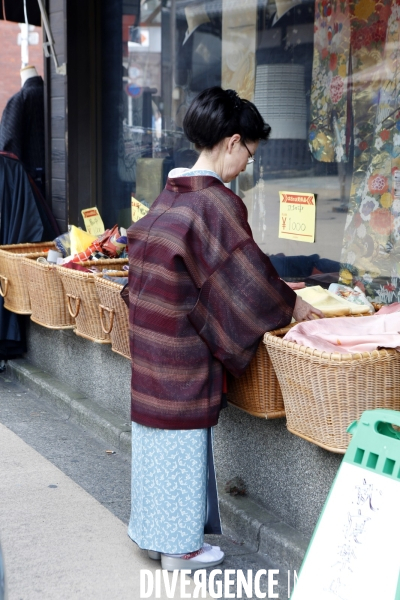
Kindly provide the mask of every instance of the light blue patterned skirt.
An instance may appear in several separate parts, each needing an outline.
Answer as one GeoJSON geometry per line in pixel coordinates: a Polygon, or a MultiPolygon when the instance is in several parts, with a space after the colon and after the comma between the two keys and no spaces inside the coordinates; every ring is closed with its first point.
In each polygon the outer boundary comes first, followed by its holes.
{"type": "Polygon", "coordinates": [[[132,423],[132,478],[131,515],[127,534],[140,548],[158,551],[164,553],[187,553],[198,549],[203,545],[204,533],[221,533],[214,471],[213,467],[211,430],[204,429],[192,430],[169,430],[152,428],[132,423]]]}

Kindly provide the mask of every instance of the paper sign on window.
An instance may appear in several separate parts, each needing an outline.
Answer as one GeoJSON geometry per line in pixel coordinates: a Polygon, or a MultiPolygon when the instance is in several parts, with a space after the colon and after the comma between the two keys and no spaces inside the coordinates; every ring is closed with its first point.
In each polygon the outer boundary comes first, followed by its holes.
{"type": "Polygon", "coordinates": [[[149,208],[147,207],[139,201],[132,196],[131,199],[132,221],[132,222],[136,222],[147,214],[149,210],[149,208]]]}
{"type": "Polygon", "coordinates": [[[279,192],[280,200],[279,233],[280,238],[290,239],[298,241],[314,243],[315,239],[315,220],[316,216],[315,205],[315,195],[310,193],[290,192],[283,191],[279,192]]]}
{"type": "Polygon", "coordinates": [[[98,210],[96,206],[93,208],[85,209],[81,211],[84,221],[85,227],[87,232],[96,237],[102,234],[105,230],[104,225],[98,210]]]}

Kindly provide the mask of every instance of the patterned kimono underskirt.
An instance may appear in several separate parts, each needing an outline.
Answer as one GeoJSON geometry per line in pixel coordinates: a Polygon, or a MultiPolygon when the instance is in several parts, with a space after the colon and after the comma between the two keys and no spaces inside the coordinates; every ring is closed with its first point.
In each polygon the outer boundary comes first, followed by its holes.
{"type": "Polygon", "coordinates": [[[127,534],[140,548],[173,554],[193,552],[203,546],[204,533],[221,534],[221,528],[213,456],[212,429],[182,430],[169,430],[147,427],[132,422],[132,474],[131,515],[127,534]]]}

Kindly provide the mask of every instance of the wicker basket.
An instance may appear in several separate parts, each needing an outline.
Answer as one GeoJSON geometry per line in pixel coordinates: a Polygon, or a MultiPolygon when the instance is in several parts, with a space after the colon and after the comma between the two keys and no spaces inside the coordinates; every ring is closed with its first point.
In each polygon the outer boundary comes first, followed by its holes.
{"type": "Polygon", "coordinates": [[[67,300],[61,280],[55,265],[39,263],[28,256],[21,260],[21,269],[25,277],[29,293],[32,313],[30,319],[40,325],[52,329],[70,329],[75,327],[75,320],[68,311],[67,300]]]}
{"type": "MultiPolygon", "coordinates": [[[[66,268],[61,265],[57,265],[56,268],[60,276],[67,298],[68,308],[71,316],[75,318],[76,326],[75,333],[80,336],[95,342],[103,344],[111,342],[110,335],[104,332],[101,323],[99,311],[98,307],[100,303],[95,284],[95,280],[98,275],[70,269],[66,268]]],[[[128,259],[103,259],[105,260],[89,261],[78,263],[83,266],[88,267],[95,267],[101,271],[104,269],[118,269],[123,265],[128,263],[128,259]]]]}
{"type": "Polygon", "coordinates": [[[24,257],[28,256],[32,258],[42,256],[46,257],[49,249],[55,248],[54,242],[42,242],[38,243],[32,243],[8,245],[0,245],[0,294],[4,299],[4,307],[9,310],[18,314],[31,314],[31,306],[27,283],[21,268],[21,262],[24,257]]]}
{"type": "MultiPolygon", "coordinates": [[[[228,399],[230,403],[252,415],[262,418],[280,418],[285,416],[285,409],[281,389],[265,345],[261,342],[254,357],[243,375],[239,378],[231,378],[229,381],[229,388],[228,399]]],[[[283,336],[290,328],[290,326],[273,332],[278,336],[283,336]]]]}
{"type": "MultiPolygon", "coordinates": [[[[110,334],[112,347],[113,351],[129,359],[130,359],[129,334],[129,326],[128,309],[120,294],[122,286],[119,284],[101,277],[96,277],[95,284],[100,301],[99,308],[100,318],[104,334],[110,334]]],[[[113,272],[109,274],[115,277],[122,276],[127,277],[127,272],[113,272]]]]}
{"type": "Polygon", "coordinates": [[[386,408],[400,410],[400,353],[393,349],[353,354],[326,353],[284,340],[270,332],[265,334],[264,341],[274,368],[282,391],[289,431],[332,452],[345,453],[351,437],[346,431],[349,424],[360,417],[364,411],[379,408],[386,408]]]}

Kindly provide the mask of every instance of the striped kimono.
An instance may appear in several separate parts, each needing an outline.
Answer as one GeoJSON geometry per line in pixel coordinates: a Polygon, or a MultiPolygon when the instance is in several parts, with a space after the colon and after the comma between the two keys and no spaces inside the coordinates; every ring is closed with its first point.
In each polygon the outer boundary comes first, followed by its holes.
{"type": "Polygon", "coordinates": [[[291,321],[296,295],[279,277],[269,260],[254,242],[247,220],[247,211],[241,199],[223,185],[220,180],[212,176],[181,176],[167,179],[166,187],[146,215],[128,229],[129,268],[130,345],[132,362],[131,400],[132,434],[132,510],[128,533],[140,547],[167,553],[187,553],[201,548],[204,532],[220,533],[212,450],[212,436],[207,431],[217,423],[220,410],[225,369],[235,376],[242,374],[252,358],[265,331],[285,326],[291,321]]]}

